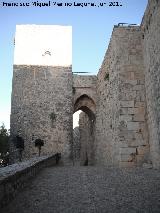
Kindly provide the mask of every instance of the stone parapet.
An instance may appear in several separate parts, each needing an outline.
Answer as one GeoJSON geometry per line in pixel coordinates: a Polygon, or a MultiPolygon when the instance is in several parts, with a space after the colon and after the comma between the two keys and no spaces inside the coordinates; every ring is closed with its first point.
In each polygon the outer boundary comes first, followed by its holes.
{"type": "Polygon", "coordinates": [[[58,162],[57,154],[52,156],[46,156],[34,158],[30,159],[30,160],[19,163],[13,164],[9,166],[2,168],[0,168],[0,208],[2,208],[10,202],[17,194],[20,190],[26,186],[27,186],[29,180],[37,175],[40,171],[42,169],[49,166],[55,166],[58,162]]]}

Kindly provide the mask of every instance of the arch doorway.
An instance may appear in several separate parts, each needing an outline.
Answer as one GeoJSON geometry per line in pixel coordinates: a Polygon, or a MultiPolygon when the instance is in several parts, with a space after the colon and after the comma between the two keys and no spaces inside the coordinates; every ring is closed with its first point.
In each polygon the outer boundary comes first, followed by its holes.
{"type": "MultiPolygon", "coordinates": [[[[82,95],[78,98],[77,99],[74,104],[74,113],[73,118],[78,112],[79,116],[79,120],[78,125],[74,125],[73,132],[73,150],[72,154],[73,156],[73,160],[75,164],[79,164],[85,166],[94,164],[94,152],[95,128],[95,116],[96,106],[94,101],[88,96],[84,94],[85,95],[82,95]]],[[[77,117],[73,119],[77,119],[77,117]]]]}

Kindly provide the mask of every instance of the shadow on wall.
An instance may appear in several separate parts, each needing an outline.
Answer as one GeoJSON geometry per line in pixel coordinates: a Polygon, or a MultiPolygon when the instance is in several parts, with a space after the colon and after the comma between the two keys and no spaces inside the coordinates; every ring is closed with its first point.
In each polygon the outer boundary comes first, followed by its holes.
{"type": "Polygon", "coordinates": [[[94,164],[94,143],[95,137],[94,133],[95,125],[95,114],[96,106],[94,102],[90,97],[86,95],[81,95],[76,101],[74,105],[74,112],[80,110],[82,111],[79,116],[79,127],[76,127],[73,131],[73,160],[83,166],[92,165],[94,164]]]}

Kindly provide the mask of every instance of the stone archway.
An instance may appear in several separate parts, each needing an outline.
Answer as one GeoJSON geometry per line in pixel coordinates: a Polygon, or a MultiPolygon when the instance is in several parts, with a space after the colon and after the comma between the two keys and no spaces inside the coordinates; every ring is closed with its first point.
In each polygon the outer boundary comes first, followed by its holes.
{"type": "Polygon", "coordinates": [[[77,110],[81,110],[83,111],[87,114],[92,117],[94,117],[96,112],[96,105],[92,98],[91,99],[88,95],[84,94],[79,97],[77,99],[74,104],[74,112],[79,111],[77,110]]]}
{"type": "Polygon", "coordinates": [[[84,94],[77,98],[77,99],[74,104],[74,112],[81,110],[82,112],[80,115],[79,120],[79,124],[80,142],[80,165],[93,165],[94,163],[94,146],[95,134],[94,136],[95,130],[95,121],[96,105],[92,98],[85,94],[84,94]]]}

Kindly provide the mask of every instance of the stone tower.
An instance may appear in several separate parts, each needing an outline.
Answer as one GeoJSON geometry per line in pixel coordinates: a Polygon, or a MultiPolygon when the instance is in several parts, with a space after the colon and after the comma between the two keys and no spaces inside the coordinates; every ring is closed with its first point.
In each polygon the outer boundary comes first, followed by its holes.
{"type": "MultiPolygon", "coordinates": [[[[12,90],[11,125],[11,135],[12,139],[18,135],[24,138],[24,147],[23,158],[30,158],[37,154],[37,149],[34,144],[35,139],[39,138],[45,141],[42,150],[42,154],[53,154],[57,152],[61,152],[64,158],[69,157],[70,149],[70,145],[72,138],[72,133],[70,130],[72,127],[72,52],[72,28],[68,26],[40,25],[16,25],[15,45],[12,90]]],[[[11,148],[15,148],[13,144],[11,148]]]]}
{"type": "MultiPolygon", "coordinates": [[[[22,25],[17,27],[15,41],[15,51],[12,96],[11,123],[11,139],[13,139],[18,135],[23,137],[25,144],[24,157],[29,158],[37,154],[38,152],[34,145],[35,139],[39,138],[45,141],[44,146],[42,150],[42,154],[53,154],[56,152],[61,152],[63,158],[74,157],[74,149],[75,145],[72,141],[72,113],[81,110],[87,114],[80,118],[80,160],[84,165],[87,159],[89,165],[93,164],[120,167],[126,167],[145,166],[149,167],[160,168],[160,60],[160,27],[159,23],[160,17],[160,1],[154,0],[149,0],[147,7],[140,26],[127,25],[127,26],[119,24],[114,26],[109,45],[100,69],[97,76],[88,76],[72,75],[71,61],[72,59],[72,46],[71,27],[54,26],[22,25]]],[[[12,146],[14,151],[14,142],[12,146]]]]}

